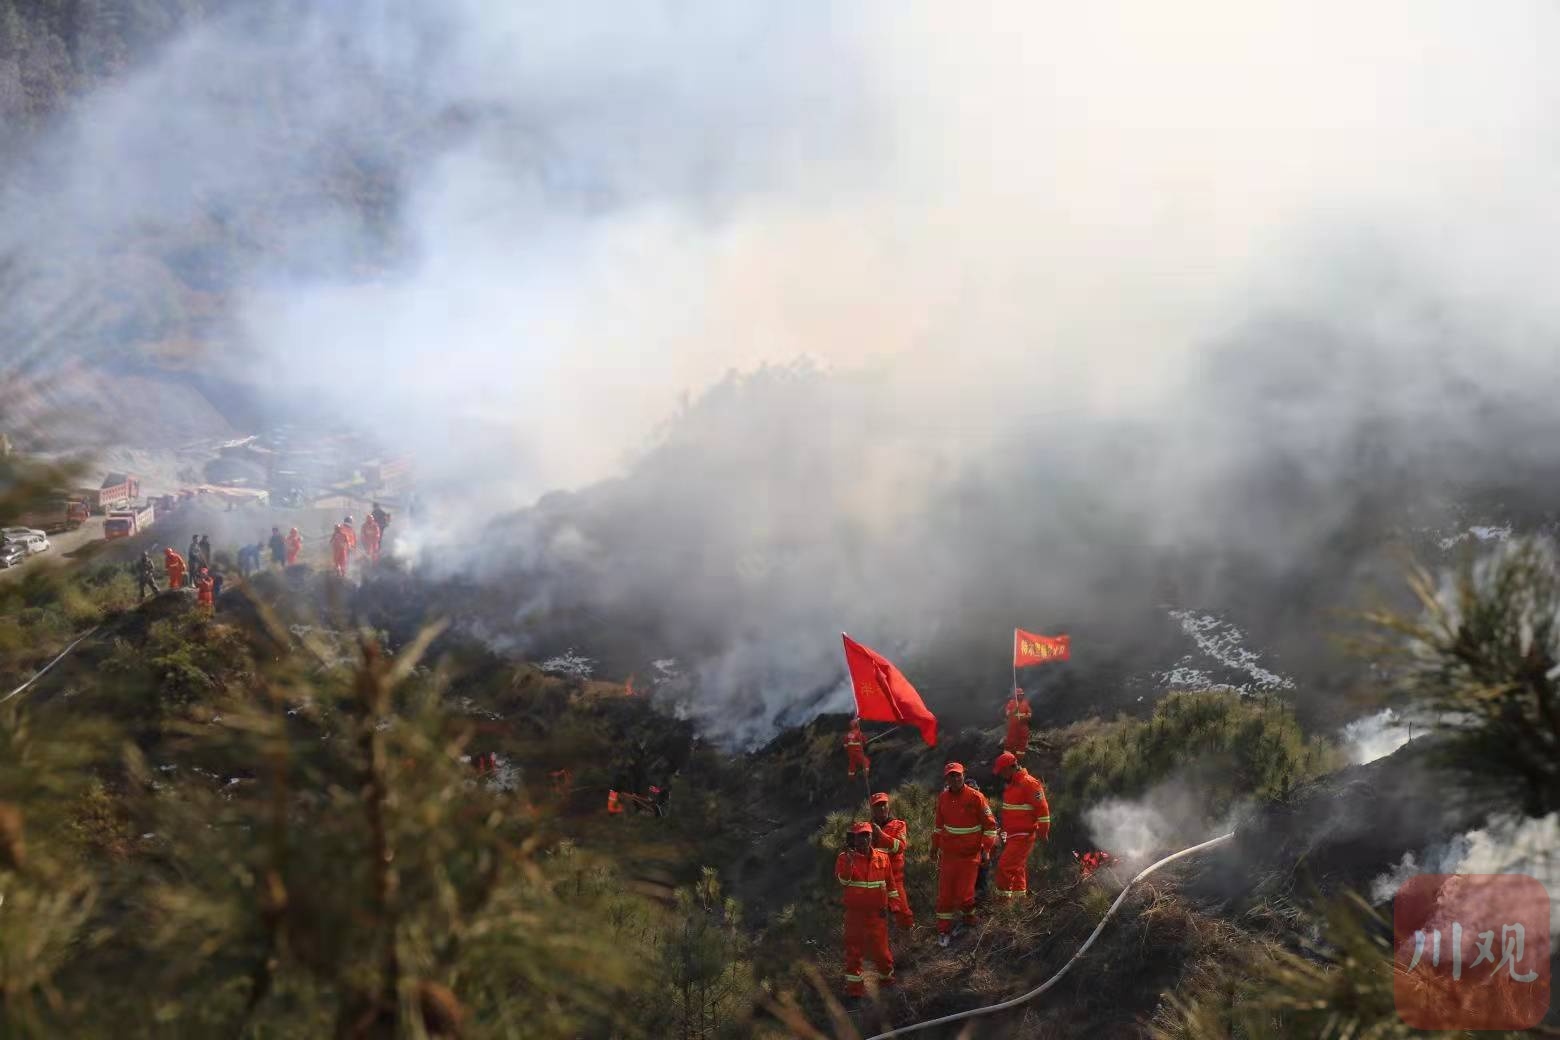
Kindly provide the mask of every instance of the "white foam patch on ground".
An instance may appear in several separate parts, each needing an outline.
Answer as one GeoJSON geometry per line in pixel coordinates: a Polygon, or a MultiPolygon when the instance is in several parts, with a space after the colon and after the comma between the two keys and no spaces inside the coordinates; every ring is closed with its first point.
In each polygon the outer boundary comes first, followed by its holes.
{"type": "MultiPolygon", "coordinates": [[[[1347,724],[1343,730],[1343,740],[1350,752],[1353,764],[1365,764],[1390,755],[1408,742],[1412,732],[1411,724],[1397,712],[1389,708],[1375,714],[1347,724]]],[[[1426,732],[1425,727],[1421,723],[1418,727],[1420,733],[1426,732]]]]}
{"type": "Polygon", "coordinates": [[[1513,527],[1509,523],[1502,526],[1476,525],[1454,535],[1441,538],[1437,543],[1442,550],[1449,550],[1464,541],[1473,540],[1483,543],[1506,541],[1513,535],[1513,527]]]}
{"type": "Polygon", "coordinates": [[[1551,904],[1550,925],[1552,934],[1560,931],[1560,814],[1552,813],[1542,818],[1502,815],[1491,818],[1484,826],[1430,848],[1419,855],[1408,853],[1396,867],[1376,878],[1371,885],[1371,900],[1378,906],[1390,901],[1400,886],[1416,874],[1524,874],[1535,878],[1548,889],[1551,904]]]}
{"type": "Polygon", "coordinates": [[[1157,676],[1161,685],[1173,689],[1217,689],[1247,692],[1257,692],[1294,689],[1294,680],[1260,666],[1261,655],[1245,646],[1245,635],[1238,627],[1216,616],[1189,610],[1170,610],[1170,614],[1195,644],[1198,652],[1185,656],[1171,669],[1157,676]],[[1228,670],[1240,679],[1234,682],[1218,680],[1205,666],[1211,663],[1228,670]]]}
{"type": "Polygon", "coordinates": [[[538,666],[543,672],[583,680],[591,678],[595,667],[595,661],[583,656],[572,648],[565,653],[541,662],[538,666]]]}

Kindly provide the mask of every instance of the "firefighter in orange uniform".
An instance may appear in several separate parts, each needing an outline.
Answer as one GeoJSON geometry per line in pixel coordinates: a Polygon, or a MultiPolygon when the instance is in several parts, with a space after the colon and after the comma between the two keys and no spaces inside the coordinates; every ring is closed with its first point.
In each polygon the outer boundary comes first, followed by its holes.
{"type": "Polygon", "coordinates": [[[877,792],[870,799],[875,847],[887,853],[891,870],[892,883],[889,895],[889,908],[899,926],[907,930],[913,926],[913,913],[910,908],[904,873],[905,856],[910,846],[906,821],[892,816],[889,806],[889,796],[883,792],[877,792]]]}
{"type": "Polygon", "coordinates": [[[348,539],[348,548],[349,552],[356,550],[358,542],[357,536],[353,524],[353,519],[351,515],[347,515],[340,526],[346,534],[348,539]]]}
{"type": "Polygon", "coordinates": [[[185,559],[170,546],[165,548],[165,567],[170,589],[178,589],[184,587],[186,568],[185,559]]]}
{"type": "Polygon", "coordinates": [[[368,515],[363,524],[361,534],[361,541],[365,553],[373,563],[378,563],[382,532],[377,522],[372,515],[368,515]]]}
{"type": "Polygon", "coordinates": [[[609,788],[607,796],[607,813],[612,816],[619,816],[623,814],[624,810],[617,790],[609,788]]]}
{"type": "Polygon", "coordinates": [[[864,772],[870,772],[870,760],[865,751],[865,740],[860,725],[860,718],[853,718],[843,743],[848,755],[848,776],[853,777],[858,773],[858,769],[864,772]]]}
{"type": "Polygon", "coordinates": [[[331,538],[331,545],[333,565],[338,577],[345,578],[347,571],[353,539],[347,532],[342,525],[337,524],[331,538]]]}
{"type": "Polygon", "coordinates": [[[984,796],[965,784],[963,764],[952,762],[945,766],[945,790],[939,794],[935,813],[932,846],[938,862],[938,892],[936,910],[939,944],[946,947],[956,922],[961,916],[966,926],[973,925],[977,878],[982,860],[995,846],[997,835],[996,821],[984,796]]]}
{"type": "Polygon", "coordinates": [[[888,854],[873,847],[873,824],[858,821],[850,827],[847,850],[839,853],[834,872],[842,887],[844,914],[844,946],[846,994],[861,997],[865,992],[864,960],[872,960],[879,974],[879,984],[885,987],[894,985],[894,963],[888,940],[887,917],[890,904],[889,895],[893,883],[888,854]]]}
{"type": "Polygon", "coordinates": [[[1030,737],[1030,721],[1032,712],[1022,691],[1015,688],[1012,696],[1006,706],[1007,729],[1003,747],[1005,751],[1016,756],[1022,756],[1027,749],[1030,737]]]}
{"type": "Polygon", "coordinates": [[[303,544],[303,540],[298,528],[292,526],[285,540],[286,556],[286,565],[290,567],[297,564],[303,544]]]}
{"type": "Polygon", "coordinates": [[[208,612],[214,612],[214,590],[215,584],[213,579],[206,568],[202,567],[196,580],[197,602],[198,606],[208,612]]]}
{"type": "Polygon", "coordinates": [[[997,867],[995,886],[997,894],[1006,899],[1014,899],[1027,894],[1027,860],[1036,840],[1048,840],[1051,821],[1047,796],[1042,782],[1020,766],[1013,754],[1004,751],[995,761],[995,771],[1004,783],[1000,804],[1004,846],[997,867]]]}

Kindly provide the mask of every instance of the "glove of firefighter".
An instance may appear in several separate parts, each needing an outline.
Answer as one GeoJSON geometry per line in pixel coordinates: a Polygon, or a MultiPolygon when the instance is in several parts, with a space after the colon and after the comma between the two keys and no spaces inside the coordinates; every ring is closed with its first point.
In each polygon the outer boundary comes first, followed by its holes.
{"type": "Polygon", "coordinates": [[[999,839],[1002,843],[1006,843],[1008,836],[1007,831],[1003,830],[999,832],[999,839]]]}

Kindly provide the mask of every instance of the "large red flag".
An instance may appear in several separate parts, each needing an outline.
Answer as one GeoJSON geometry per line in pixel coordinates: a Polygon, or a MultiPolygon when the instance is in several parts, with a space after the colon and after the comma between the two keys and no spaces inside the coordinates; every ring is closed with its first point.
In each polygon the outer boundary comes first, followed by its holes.
{"type": "Polygon", "coordinates": [[[1066,635],[1051,637],[1031,633],[1015,628],[1013,664],[1015,668],[1035,664],[1046,663],[1052,661],[1065,661],[1070,659],[1070,637],[1066,635]]]}
{"type": "Polygon", "coordinates": [[[846,661],[855,691],[858,715],[864,720],[909,724],[917,728],[927,746],[936,746],[936,718],[925,706],[919,694],[905,676],[892,664],[877,653],[842,634],[846,661]]]}

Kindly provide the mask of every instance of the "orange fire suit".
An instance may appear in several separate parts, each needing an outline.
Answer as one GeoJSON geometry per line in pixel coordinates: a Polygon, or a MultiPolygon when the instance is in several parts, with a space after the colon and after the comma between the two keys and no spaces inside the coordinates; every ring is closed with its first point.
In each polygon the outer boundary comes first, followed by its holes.
{"type": "Polygon", "coordinates": [[[1000,805],[1005,842],[997,867],[995,889],[999,896],[1010,899],[1024,895],[1027,891],[1027,859],[1036,841],[1048,839],[1051,822],[1048,802],[1044,787],[1040,780],[1019,767],[1005,787],[1000,805]]]}
{"type": "Polygon", "coordinates": [[[996,821],[986,799],[981,793],[967,786],[957,794],[945,790],[939,794],[935,815],[932,844],[938,853],[938,891],[936,907],[938,933],[948,933],[962,913],[965,924],[973,924],[976,886],[981,861],[995,845],[997,836],[996,821]]]}
{"type": "Polygon", "coordinates": [[[357,536],[355,531],[351,524],[345,523],[339,525],[346,535],[348,540],[348,552],[356,550],[358,542],[357,536]]]}
{"type": "Polygon", "coordinates": [[[178,589],[184,586],[186,567],[185,560],[172,547],[166,547],[165,552],[165,567],[170,589],[178,589]]]}
{"type": "Polygon", "coordinates": [[[609,789],[607,796],[607,811],[609,815],[621,815],[624,811],[620,800],[619,793],[615,790],[609,789]]]}
{"type": "Polygon", "coordinates": [[[865,993],[863,961],[870,960],[876,965],[880,986],[894,985],[894,960],[889,946],[886,915],[889,907],[888,893],[893,882],[888,854],[872,848],[865,856],[849,850],[839,853],[834,872],[842,887],[844,911],[844,971],[847,995],[858,996],[865,993]]]}
{"type": "Polygon", "coordinates": [[[905,855],[909,848],[907,823],[902,819],[895,818],[880,826],[885,838],[874,838],[874,846],[888,855],[891,871],[891,885],[889,895],[889,909],[900,926],[907,929],[913,926],[913,913],[909,905],[904,872],[905,855]]]}
{"type": "Polygon", "coordinates": [[[347,572],[352,542],[352,538],[341,525],[337,525],[331,539],[333,565],[338,576],[344,578],[347,572]]]}
{"type": "Polygon", "coordinates": [[[365,552],[372,562],[378,563],[382,531],[371,515],[364,522],[362,529],[362,544],[365,552]]]}
{"type": "Polygon", "coordinates": [[[1030,722],[1032,711],[1027,703],[1016,699],[1010,699],[1006,706],[1007,730],[1003,746],[1004,750],[1015,755],[1022,755],[1027,749],[1030,737],[1030,722]]]}
{"type": "Polygon", "coordinates": [[[290,531],[285,541],[286,549],[286,566],[293,566],[297,564],[303,544],[303,538],[295,526],[290,531]]]}
{"type": "Polygon", "coordinates": [[[211,576],[205,575],[196,581],[197,595],[197,602],[200,607],[209,611],[214,610],[214,582],[211,576]]]}
{"type": "Polygon", "coordinates": [[[857,774],[858,769],[864,771],[870,771],[870,760],[865,751],[865,743],[864,736],[858,724],[852,724],[844,740],[844,744],[848,757],[848,776],[853,777],[857,774]]]}

